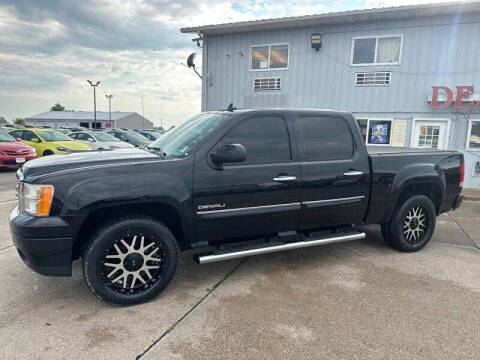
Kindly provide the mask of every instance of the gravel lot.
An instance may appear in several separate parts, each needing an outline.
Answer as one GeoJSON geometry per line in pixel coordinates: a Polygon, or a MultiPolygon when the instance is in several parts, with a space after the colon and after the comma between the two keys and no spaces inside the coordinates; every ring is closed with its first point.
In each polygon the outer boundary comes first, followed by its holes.
{"type": "Polygon", "coordinates": [[[480,230],[480,202],[467,202],[455,213],[441,215],[433,241],[421,252],[410,254],[396,252],[385,245],[376,226],[366,228],[367,240],[273,254],[240,260],[199,266],[192,261],[192,252],[182,254],[175,279],[163,294],[150,303],[128,308],[112,307],[102,303],[90,294],[83,280],[79,264],[75,264],[72,278],[50,278],[35,274],[22,263],[12,244],[8,228],[8,213],[15,205],[15,171],[0,171],[0,327],[0,353],[4,359],[243,359],[343,359],[347,358],[392,359],[480,359],[480,230]]]}

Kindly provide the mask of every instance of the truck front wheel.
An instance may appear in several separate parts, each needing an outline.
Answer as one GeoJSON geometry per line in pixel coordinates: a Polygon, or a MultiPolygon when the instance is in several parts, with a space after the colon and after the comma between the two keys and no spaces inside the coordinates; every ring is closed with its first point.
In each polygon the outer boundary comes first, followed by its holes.
{"type": "Polygon", "coordinates": [[[115,305],[131,305],[145,302],[154,298],[166,287],[173,277],[176,269],[178,250],[176,241],[172,233],[165,225],[150,217],[137,216],[133,217],[124,217],[109,223],[98,230],[92,237],[83,254],[83,273],[88,286],[93,293],[102,300],[115,305]]]}
{"type": "Polygon", "coordinates": [[[406,252],[413,252],[422,249],[430,240],[435,229],[436,219],[436,213],[434,205],[428,197],[421,195],[416,195],[408,199],[396,209],[389,224],[382,224],[382,235],[389,245],[398,250],[406,252]]]}

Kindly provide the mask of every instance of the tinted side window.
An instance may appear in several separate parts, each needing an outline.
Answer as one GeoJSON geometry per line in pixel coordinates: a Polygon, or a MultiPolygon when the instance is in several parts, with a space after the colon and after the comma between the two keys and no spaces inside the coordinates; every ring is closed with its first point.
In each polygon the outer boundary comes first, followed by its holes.
{"type": "Polygon", "coordinates": [[[300,145],[302,161],[312,161],[333,160],[350,159],[353,153],[353,146],[352,137],[347,124],[344,119],[335,117],[298,117],[297,123],[300,134],[300,145]]]}
{"type": "Polygon", "coordinates": [[[26,141],[32,141],[32,139],[39,139],[37,135],[30,131],[24,131],[22,140],[23,138],[26,141]]]}
{"type": "Polygon", "coordinates": [[[21,138],[23,141],[23,131],[19,130],[15,131],[13,131],[9,133],[11,135],[16,138],[21,138]]]}
{"type": "Polygon", "coordinates": [[[89,135],[84,133],[78,133],[76,139],[84,141],[87,141],[89,137],[89,135]]]}
{"type": "Polygon", "coordinates": [[[221,141],[222,144],[241,144],[246,148],[247,158],[244,164],[253,164],[266,163],[285,162],[291,160],[291,153],[289,137],[285,122],[281,117],[255,117],[242,122],[230,131],[221,141]]]}

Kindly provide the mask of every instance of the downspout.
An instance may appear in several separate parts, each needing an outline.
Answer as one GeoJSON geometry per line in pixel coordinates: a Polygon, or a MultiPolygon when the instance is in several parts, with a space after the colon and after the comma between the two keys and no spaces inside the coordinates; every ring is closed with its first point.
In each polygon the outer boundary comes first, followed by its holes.
{"type": "Polygon", "coordinates": [[[208,85],[207,87],[208,69],[208,58],[207,54],[208,48],[206,39],[205,35],[198,34],[202,37],[202,86],[201,111],[203,112],[207,111],[207,91],[208,85]]]}

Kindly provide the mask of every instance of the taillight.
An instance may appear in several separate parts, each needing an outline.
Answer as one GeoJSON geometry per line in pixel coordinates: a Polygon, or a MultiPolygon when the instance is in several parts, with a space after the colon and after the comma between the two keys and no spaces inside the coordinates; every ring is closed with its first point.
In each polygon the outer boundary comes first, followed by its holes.
{"type": "Polygon", "coordinates": [[[464,161],[462,161],[460,167],[460,182],[459,186],[462,187],[463,187],[464,180],[465,176],[465,166],[464,161]]]}

